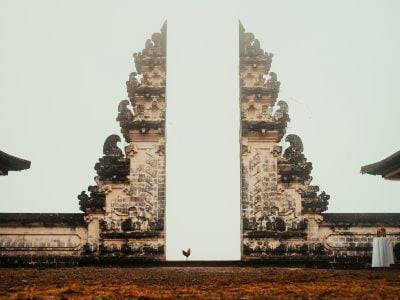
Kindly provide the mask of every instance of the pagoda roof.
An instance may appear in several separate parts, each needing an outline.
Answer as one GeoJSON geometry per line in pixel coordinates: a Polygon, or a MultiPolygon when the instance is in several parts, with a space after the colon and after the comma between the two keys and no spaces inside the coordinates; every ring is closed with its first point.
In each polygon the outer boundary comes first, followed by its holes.
{"type": "Polygon", "coordinates": [[[400,151],[398,151],[393,154],[387,157],[382,160],[372,164],[366,165],[361,167],[361,173],[364,174],[366,173],[372,175],[381,175],[383,178],[391,180],[400,180],[400,151]]]}
{"type": "Polygon", "coordinates": [[[29,169],[31,165],[30,161],[13,156],[2,151],[0,151],[0,175],[7,175],[9,171],[19,171],[27,169],[29,169]]]}

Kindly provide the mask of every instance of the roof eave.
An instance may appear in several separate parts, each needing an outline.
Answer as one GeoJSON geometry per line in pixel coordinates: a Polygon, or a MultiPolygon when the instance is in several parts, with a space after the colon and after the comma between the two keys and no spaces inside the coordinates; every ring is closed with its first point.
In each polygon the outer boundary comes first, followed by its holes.
{"type": "Polygon", "coordinates": [[[19,158],[1,151],[0,152],[0,168],[3,172],[1,173],[7,174],[9,170],[10,171],[19,171],[27,169],[29,169],[31,165],[31,162],[27,160],[19,158]]]}
{"type": "Polygon", "coordinates": [[[397,152],[382,160],[372,164],[366,165],[361,167],[361,173],[364,174],[366,173],[372,175],[380,175],[386,178],[387,174],[391,173],[396,170],[400,170],[400,151],[397,151],[397,152]]]}

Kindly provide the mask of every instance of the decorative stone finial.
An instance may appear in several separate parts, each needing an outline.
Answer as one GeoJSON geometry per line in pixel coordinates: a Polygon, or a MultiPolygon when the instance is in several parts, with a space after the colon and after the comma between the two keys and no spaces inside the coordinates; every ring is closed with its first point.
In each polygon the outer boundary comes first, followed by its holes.
{"type": "Polygon", "coordinates": [[[290,134],[286,136],[285,141],[288,142],[289,142],[290,146],[286,149],[284,153],[284,157],[289,159],[292,158],[297,157],[302,154],[303,150],[303,144],[301,139],[298,135],[292,134],[290,134]]]}
{"type": "Polygon", "coordinates": [[[104,157],[100,158],[98,163],[95,164],[95,170],[96,170],[100,180],[104,181],[121,182],[125,182],[129,173],[129,160],[125,158],[123,152],[116,144],[121,141],[119,136],[114,134],[109,136],[104,143],[103,149],[104,157]]]}
{"type": "Polygon", "coordinates": [[[107,156],[115,156],[122,157],[124,156],[122,151],[117,145],[117,143],[121,141],[121,138],[117,135],[113,134],[108,137],[107,138],[104,143],[103,150],[103,154],[107,156]]]}

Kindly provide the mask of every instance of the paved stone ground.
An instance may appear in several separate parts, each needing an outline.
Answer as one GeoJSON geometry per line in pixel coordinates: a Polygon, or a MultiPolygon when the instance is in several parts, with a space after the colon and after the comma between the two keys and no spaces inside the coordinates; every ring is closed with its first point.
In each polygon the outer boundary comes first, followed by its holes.
{"type": "Polygon", "coordinates": [[[104,299],[138,298],[142,299],[151,298],[174,298],[181,297],[185,298],[232,299],[298,299],[400,299],[400,270],[349,270],[277,268],[265,267],[175,267],[128,268],[106,267],[73,267],[69,268],[50,268],[46,269],[24,268],[0,268],[0,299],[104,299]]]}

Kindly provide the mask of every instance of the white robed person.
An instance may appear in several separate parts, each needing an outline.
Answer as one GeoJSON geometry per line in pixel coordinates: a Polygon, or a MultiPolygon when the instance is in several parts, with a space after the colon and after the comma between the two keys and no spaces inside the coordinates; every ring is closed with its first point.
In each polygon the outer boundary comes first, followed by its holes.
{"type": "Polygon", "coordinates": [[[386,235],[386,229],[384,227],[377,229],[377,237],[373,237],[373,242],[372,263],[372,267],[390,267],[390,265],[395,263],[394,262],[393,245],[389,238],[386,235]]]}

